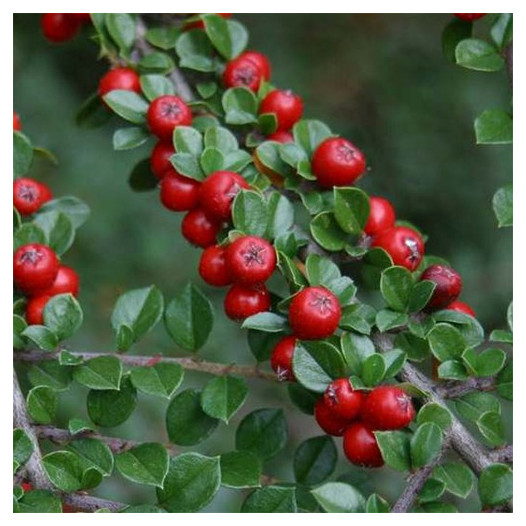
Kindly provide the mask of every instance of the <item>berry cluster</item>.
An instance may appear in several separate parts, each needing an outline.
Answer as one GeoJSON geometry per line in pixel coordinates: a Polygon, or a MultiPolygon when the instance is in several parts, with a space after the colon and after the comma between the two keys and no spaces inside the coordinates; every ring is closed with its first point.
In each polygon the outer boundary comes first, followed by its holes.
{"type": "Polygon", "coordinates": [[[41,24],[42,32],[47,40],[54,43],[61,43],[72,39],[79,31],[83,24],[90,23],[91,21],[90,14],[84,13],[68,13],[64,14],[52,13],[46,13],[42,15],[41,24]]]}

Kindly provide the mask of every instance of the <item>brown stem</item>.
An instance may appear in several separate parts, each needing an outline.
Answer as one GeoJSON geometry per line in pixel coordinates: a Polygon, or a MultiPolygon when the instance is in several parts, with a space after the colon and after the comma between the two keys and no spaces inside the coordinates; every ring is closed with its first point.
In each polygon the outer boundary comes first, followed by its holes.
{"type": "Polygon", "coordinates": [[[483,378],[469,378],[468,380],[459,382],[448,382],[443,385],[436,386],[436,393],[445,398],[456,398],[474,391],[490,391],[496,388],[496,380],[492,377],[487,377],[483,378]]]}
{"type": "Polygon", "coordinates": [[[129,505],[123,503],[95,497],[87,494],[77,493],[72,493],[68,494],[61,494],[61,499],[63,503],[74,508],[79,511],[88,512],[95,512],[101,509],[106,509],[112,512],[116,512],[128,506],[129,505]]]}

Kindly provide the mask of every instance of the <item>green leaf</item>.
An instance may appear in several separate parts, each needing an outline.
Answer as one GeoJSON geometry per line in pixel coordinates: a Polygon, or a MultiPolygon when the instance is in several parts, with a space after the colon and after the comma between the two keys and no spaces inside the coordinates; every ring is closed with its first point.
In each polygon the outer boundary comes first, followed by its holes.
{"type": "Polygon", "coordinates": [[[118,470],[125,478],[139,484],[143,484],[162,488],[166,476],[168,472],[169,458],[167,451],[161,444],[155,443],[144,443],[129,450],[119,454],[116,457],[115,463],[118,470]]]}
{"type": "Polygon", "coordinates": [[[188,389],[183,391],[173,398],[167,409],[166,416],[166,426],[169,439],[174,444],[186,446],[198,444],[210,436],[216,428],[219,422],[218,420],[207,415],[201,408],[201,392],[196,389],[188,389]]]}
{"type": "Polygon", "coordinates": [[[37,386],[30,390],[27,396],[27,407],[28,413],[32,420],[41,424],[50,424],[54,419],[58,404],[57,393],[47,386],[37,386]]]}
{"type": "Polygon", "coordinates": [[[171,81],[163,75],[157,74],[148,74],[146,75],[141,75],[140,80],[141,90],[150,102],[163,95],[175,95],[175,90],[171,81]]]}
{"type": "Polygon", "coordinates": [[[362,364],[362,377],[364,384],[368,387],[372,387],[380,383],[384,377],[386,368],[384,356],[378,353],[374,353],[365,359],[362,364]]]}
{"type": "Polygon", "coordinates": [[[389,506],[388,502],[377,494],[373,492],[368,498],[366,504],[365,511],[368,513],[389,513],[389,506]]]}
{"type": "Polygon", "coordinates": [[[140,59],[137,65],[141,73],[149,73],[168,74],[174,69],[175,65],[170,55],[162,52],[156,52],[154,53],[149,53],[140,59]]]}
{"type": "Polygon", "coordinates": [[[442,431],[446,431],[452,424],[452,416],[449,410],[445,407],[437,403],[429,402],[420,409],[417,416],[417,424],[420,426],[425,423],[435,423],[442,431]]]}
{"type": "Polygon", "coordinates": [[[322,122],[315,120],[310,120],[304,119],[296,123],[293,128],[294,142],[302,148],[307,154],[309,158],[310,158],[319,144],[324,140],[332,136],[330,129],[322,122]]]}
{"type": "Polygon", "coordinates": [[[14,348],[21,349],[25,347],[25,342],[22,336],[23,331],[27,328],[27,323],[24,318],[14,313],[13,318],[13,344],[14,348]]]}
{"type": "Polygon", "coordinates": [[[200,160],[200,164],[203,171],[206,176],[211,174],[224,168],[224,157],[221,151],[215,148],[208,147],[203,150],[200,160]]]}
{"type": "Polygon", "coordinates": [[[47,243],[59,256],[64,254],[72,245],[75,237],[75,231],[73,226],[67,215],[57,210],[37,214],[34,220],[35,224],[42,229],[46,236],[47,243]]]}
{"type": "Polygon", "coordinates": [[[203,152],[203,138],[201,134],[191,126],[176,126],[174,133],[174,143],[176,151],[180,153],[187,153],[198,156],[203,152]]]}
{"type": "Polygon", "coordinates": [[[476,118],[474,126],[477,144],[509,144],[513,142],[513,121],[510,114],[500,109],[490,109],[485,111],[476,118]]]}
{"type": "Polygon", "coordinates": [[[101,127],[111,119],[112,114],[103,103],[99,94],[95,92],[88,97],[82,104],[75,116],[75,124],[79,127],[85,129],[93,129],[101,127]]]}
{"type": "Polygon", "coordinates": [[[423,504],[419,507],[415,508],[414,511],[418,513],[457,513],[458,511],[456,507],[453,504],[444,502],[428,502],[423,504]]]}
{"type": "Polygon", "coordinates": [[[472,349],[466,350],[462,356],[464,362],[470,370],[475,376],[482,377],[492,376],[498,373],[504,366],[506,359],[506,353],[500,349],[494,348],[489,348],[478,354],[472,349]]]}
{"type": "Polygon", "coordinates": [[[322,212],[313,218],[310,224],[310,230],[313,237],[318,244],[323,248],[329,251],[334,252],[341,251],[349,241],[348,236],[339,226],[333,214],[329,212],[322,212]]]}
{"type": "Polygon", "coordinates": [[[403,312],[407,310],[410,297],[414,286],[412,276],[410,271],[403,267],[397,266],[393,266],[383,271],[381,276],[380,285],[381,293],[389,307],[393,310],[403,312]]]}
{"type": "Polygon", "coordinates": [[[113,470],[114,460],[113,455],[108,446],[99,440],[94,438],[80,438],[74,440],[68,444],[68,449],[77,455],[81,462],[83,470],[94,469],[101,473],[104,476],[110,476],[113,470]]]}
{"type": "Polygon", "coordinates": [[[494,212],[498,222],[499,227],[513,226],[513,189],[511,185],[500,188],[494,195],[492,203],[494,212]]]}
{"type": "Polygon", "coordinates": [[[248,394],[248,389],[245,381],[241,378],[237,378],[229,376],[220,376],[209,381],[204,388],[201,395],[201,406],[204,412],[210,416],[221,420],[228,424],[230,419],[240,408],[243,404],[248,394]]]}
{"type": "Polygon", "coordinates": [[[504,504],[512,498],[513,494],[513,476],[512,469],[505,464],[495,463],[485,468],[480,475],[478,487],[478,491],[481,502],[483,506],[492,507],[504,504]]]}
{"type": "Polygon", "coordinates": [[[445,322],[454,324],[456,329],[461,333],[465,341],[467,347],[477,347],[485,340],[483,328],[477,320],[471,316],[464,313],[446,309],[433,313],[432,318],[438,322],[445,322]]]}
{"type": "Polygon", "coordinates": [[[51,483],[60,490],[67,492],[77,491],[82,488],[82,483],[83,471],[81,463],[78,457],[74,453],[67,451],[57,451],[45,455],[42,459],[42,464],[51,483]]]}
{"type": "Polygon", "coordinates": [[[189,452],[173,457],[170,461],[168,473],[165,479],[163,489],[157,489],[158,504],[171,513],[182,513],[195,512],[206,506],[213,499],[221,484],[220,457],[207,457],[198,453],[189,452]]]}
{"type": "Polygon", "coordinates": [[[105,95],[103,98],[107,105],[118,115],[124,119],[135,124],[144,124],[146,120],[146,113],[148,109],[148,104],[143,97],[134,92],[127,90],[113,90],[105,95]]]}
{"type": "Polygon", "coordinates": [[[225,122],[229,124],[240,125],[257,123],[257,110],[258,106],[256,96],[252,91],[245,87],[237,87],[227,89],[222,96],[222,103],[225,113],[225,122]]]}
{"type": "Polygon", "coordinates": [[[492,446],[502,446],[505,442],[504,430],[501,415],[497,412],[489,411],[482,414],[476,422],[478,428],[481,433],[492,446]]]}
{"type": "Polygon", "coordinates": [[[456,62],[455,54],[455,50],[459,42],[467,38],[471,37],[472,33],[473,24],[469,22],[461,20],[455,17],[454,16],[450,23],[446,25],[442,33],[442,50],[445,57],[449,60],[454,63],[456,62]]]}
{"type": "Polygon", "coordinates": [[[130,14],[124,13],[108,13],[105,17],[105,24],[108,31],[112,38],[118,45],[122,54],[125,55],[131,50],[136,37],[136,27],[134,19],[130,14]]]}
{"type": "Polygon", "coordinates": [[[87,408],[90,419],[97,425],[103,427],[115,427],[125,422],[131,415],[137,403],[137,397],[135,388],[127,375],[122,378],[119,391],[111,390],[90,390],[87,397],[87,408]]]}
{"type": "Polygon", "coordinates": [[[385,332],[392,329],[399,327],[405,326],[408,322],[409,318],[408,318],[407,314],[394,311],[387,309],[379,310],[376,316],[375,322],[380,332],[385,332]]]}
{"type": "Polygon", "coordinates": [[[84,224],[90,214],[90,209],[84,202],[77,198],[72,196],[65,196],[47,202],[41,207],[40,212],[59,211],[65,214],[69,219],[75,229],[77,229],[84,224]]]}
{"type": "Polygon", "coordinates": [[[500,413],[501,409],[498,399],[490,393],[480,392],[471,392],[455,400],[455,406],[458,412],[465,418],[471,421],[476,422],[482,414],[489,411],[491,412],[500,413]]]}
{"type": "Polygon", "coordinates": [[[444,323],[438,323],[430,332],[428,336],[429,344],[432,352],[435,357],[442,362],[448,360],[456,358],[461,356],[466,347],[466,343],[461,333],[456,328],[444,323]]]}
{"type": "Polygon", "coordinates": [[[386,379],[391,378],[398,374],[404,365],[407,357],[406,353],[398,349],[394,349],[383,353],[383,357],[385,362],[385,368],[386,366],[384,377],[386,379]]]}
{"type": "Polygon", "coordinates": [[[290,201],[278,192],[272,192],[269,197],[267,202],[268,220],[267,234],[270,239],[274,239],[291,229],[294,223],[294,210],[290,201]]]}
{"type": "Polygon", "coordinates": [[[243,321],[241,328],[248,329],[255,329],[259,331],[270,332],[282,332],[287,328],[288,322],[286,318],[277,314],[269,312],[263,312],[250,316],[243,321]]]}
{"type": "Polygon", "coordinates": [[[252,353],[258,362],[261,362],[269,360],[272,353],[273,349],[277,343],[283,336],[282,334],[268,333],[257,330],[252,330],[248,330],[247,338],[250,349],[252,353]]]}
{"type": "Polygon", "coordinates": [[[133,333],[133,341],[137,341],[154,327],[160,320],[163,312],[164,302],[162,294],[156,286],[152,285],[151,286],[126,292],[119,297],[112,312],[111,321],[113,329],[118,332],[121,326],[127,326],[133,333]]]}
{"type": "Polygon", "coordinates": [[[120,151],[133,149],[138,147],[145,143],[149,139],[150,135],[148,131],[141,127],[129,127],[115,130],[112,141],[114,150],[120,151]]]}
{"type": "Polygon", "coordinates": [[[33,490],[29,492],[26,492],[18,502],[18,513],[62,513],[62,503],[59,497],[50,491],[44,490],[33,490]]]}
{"type": "Polygon", "coordinates": [[[205,147],[211,147],[219,150],[226,155],[238,150],[238,142],[236,138],[227,128],[221,127],[211,127],[206,130],[204,138],[204,143],[205,147]]]}
{"type": "Polygon", "coordinates": [[[289,284],[290,292],[298,292],[302,288],[307,285],[307,281],[297,266],[290,257],[287,256],[281,249],[278,253],[278,265],[279,269],[289,284]]]}
{"type": "Polygon", "coordinates": [[[360,513],[364,511],[365,505],[365,500],[362,494],[351,485],[340,482],[328,482],[311,491],[312,494],[323,509],[329,513],[360,513]]]}
{"type": "Polygon", "coordinates": [[[466,68],[481,71],[498,71],[504,66],[504,60],[495,47],[491,44],[483,40],[474,38],[470,38],[460,41],[455,50],[456,63],[466,68]]]}
{"type": "Polygon", "coordinates": [[[446,360],[440,364],[437,370],[439,378],[444,379],[459,380],[463,380],[468,377],[468,373],[463,363],[458,360],[446,360]]]}
{"type": "Polygon", "coordinates": [[[207,82],[201,82],[196,84],[196,88],[200,96],[204,99],[208,99],[214,96],[218,92],[218,87],[217,83],[213,81],[207,82]]]}
{"type": "Polygon", "coordinates": [[[360,303],[349,305],[343,309],[342,317],[340,321],[340,327],[344,329],[355,331],[361,334],[368,335],[371,333],[371,329],[375,322],[376,310],[368,305],[360,303]]]}
{"type": "Polygon", "coordinates": [[[142,505],[130,506],[118,512],[120,513],[168,513],[163,509],[158,507],[150,504],[140,504],[142,505]]]}
{"type": "Polygon", "coordinates": [[[410,444],[410,440],[408,434],[403,431],[374,431],[382,456],[386,464],[392,468],[399,471],[409,471],[411,467],[410,444]]]}
{"type": "Polygon", "coordinates": [[[255,490],[246,498],[242,505],[241,510],[242,513],[297,513],[297,506],[295,498],[295,487],[285,487],[274,485],[270,485],[255,490]]]}
{"type": "Polygon", "coordinates": [[[171,157],[171,163],[180,174],[193,179],[200,181],[204,180],[206,176],[202,169],[198,159],[195,155],[187,153],[177,153],[171,157]]]}
{"type": "Polygon", "coordinates": [[[507,343],[512,344],[513,342],[513,334],[512,332],[503,330],[496,329],[491,332],[490,337],[489,336],[490,341],[495,342],[507,343]]]}
{"type": "Polygon", "coordinates": [[[168,305],[165,311],[164,318],[165,325],[168,332],[176,344],[188,350],[196,351],[202,347],[206,342],[212,329],[214,321],[214,313],[212,305],[209,299],[194,285],[189,282],[185,287],[168,305]]]}
{"type": "Polygon", "coordinates": [[[59,341],[69,338],[78,330],[82,323],[83,319],[83,313],[79,304],[72,294],[59,294],[51,298],[46,304],[43,313],[44,324],[54,333],[59,341]]]}
{"type": "Polygon", "coordinates": [[[361,233],[368,219],[370,211],[369,198],[363,191],[357,188],[342,188],[334,187],[334,215],[337,222],[344,232],[357,235],[361,233]]]}
{"type": "Polygon", "coordinates": [[[288,439],[287,423],[282,409],[260,409],[250,413],[243,418],[236,431],[236,449],[249,451],[255,454],[265,461],[273,457],[285,447],[288,439]]]}
{"type": "Polygon", "coordinates": [[[511,400],[513,399],[513,362],[510,358],[510,360],[506,366],[498,375],[496,379],[497,387],[497,391],[499,395],[506,399],[511,400]]]}
{"type": "Polygon", "coordinates": [[[201,17],[203,21],[205,30],[207,35],[215,48],[225,59],[229,59],[233,58],[232,53],[232,43],[226,19],[219,15],[215,14],[206,14],[201,17]]]}
{"type": "Polygon", "coordinates": [[[356,334],[351,332],[343,333],[341,340],[341,344],[344,357],[352,372],[357,375],[361,375],[362,371],[362,364],[369,356],[374,355],[375,351],[373,343],[367,336],[356,334]]]}
{"type": "Polygon", "coordinates": [[[320,483],[327,479],[334,472],[336,465],[338,456],[336,447],[332,438],[324,434],[323,436],[315,437],[308,439],[301,443],[296,450],[294,456],[293,465],[295,478],[298,483],[308,485],[315,485],[320,483]]]}
{"type": "Polygon", "coordinates": [[[441,450],[443,441],[443,433],[440,427],[436,424],[432,422],[425,422],[418,427],[411,439],[410,447],[411,451],[412,467],[418,469],[432,462],[439,454],[441,450]]]}
{"type": "Polygon", "coordinates": [[[180,59],[179,66],[203,72],[212,72],[216,69],[213,57],[214,51],[211,42],[203,30],[192,30],[184,32],[180,35],[176,42],[175,47],[176,52],[180,59]]]}
{"type": "Polygon", "coordinates": [[[173,363],[166,363],[160,362],[152,366],[134,367],[131,371],[131,381],[138,390],[146,394],[170,399],[182,382],[184,374],[184,370],[179,364],[173,363]]]}
{"type": "Polygon", "coordinates": [[[418,496],[419,502],[423,503],[436,501],[438,499],[443,495],[446,489],[445,483],[441,481],[434,478],[427,479],[418,496]]]}
{"type": "Polygon", "coordinates": [[[118,330],[116,336],[116,346],[119,351],[123,352],[129,349],[133,345],[135,338],[132,329],[125,325],[121,325],[118,330]]]}
{"type": "Polygon", "coordinates": [[[62,366],[57,360],[51,360],[49,361],[45,361],[37,362],[31,365],[27,372],[29,380],[33,386],[44,385],[49,387],[56,391],[66,390],[72,380],[72,375],[71,368],[62,366]]]}
{"type": "Polygon", "coordinates": [[[304,388],[301,384],[295,383],[289,383],[287,386],[287,390],[290,398],[294,405],[301,411],[306,414],[313,415],[314,411],[314,407],[319,397],[319,393],[314,393],[304,388]]]}
{"type": "Polygon", "coordinates": [[[122,363],[117,357],[109,356],[101,356],[103,357],[94,358],[75,368],[73,375],[75,381],[92,389],[98,389],[102,390],[109,389],[119,389],[122,373],[122,363]]]}
{"type": "Polygon", "coordinates": [[[498,16],[491,29],[491,36],[493,40],[499,49],[503,49],[511,42],[513,35],[513,14],[509,13],[503,13],[498,16]]]}
{"type": "Polygon", "coordinates": [[[232,206],[232,215],[234,227],[246,234],[253,235],[261,237],[265,235],[267,229],[268,217],[267,206],[261,194],[251,190],[240,190],[234,199],[232,206]]]}
{"type": "Polygon", "coordinates": [[[422,310],[427,304],[433,293],[437,285],[433,282],[428,280],[424,280],[415,284],[409,296],[408,309],[409,312],[418,312],[422,310]]]}
{"type": "Polygon", "coordinates": [[[303,341],[297,343],[295,349],[293,359],[293,369],[294,375],[298,382],[308,389],[317,392],[324,392],[333,379],[342,377],[344,374],[344,363],[341,355],[335,347],[326,341],[307,342],[303,341]]]}
{"type": "Polygon", "coordinates": [[[37,347],[43,350],[49,351],[53,350],[57,347],[58,343],[57,337],[51,330],[44,326],[40,325],[31,325],[26,328],[22,331],[21,335],[33,342],[37,347]]]}
{"type": "Polygon", "coordinates": [[[513,301],[511,301],[508,307],[507,312],[507,321],[510,331],[514,332],[513,331],[513,301]]]}
{"type": "Polygon", "coordinates": [[[326,287],[335,280],[341,277],[340,271],[337,265],[328,258],[315,254],[310,254],[305,261],[305,267],[309,284],[313,286],[321,285],[326,287]]]}
{"type": "Polygon", "coordinates": [[[13,168],[14,176],[17,177],[24,175],[28,172],[33,158],[33,148],[29,139],[22,133],[18,131],[13,131],[13,168]]]}
{"type": "Polygon", "coordinates": [[[76,355],[64,350],[59,353],[59,361],[60,365],[68,366],[68,367],[82,364],[84,360],[81,356],[76,355]]]}
{"type": "Polygon", "coordinates": [[[258,456],[248,451],[235,451],[222,454],[220,458],[221,478],[221,484],[226,487],[240,489],[260,486],[261,468],[262,470],[261,462],[258,456]]]}
{"type": "Polygon", "coordinates": [[[33,444],[31,440],[23,430],[17,428],[13,430],[13,460],[17,462],[19,465],[23,465],[30,458],[32,454],[34,449],[33,444]]]}
{"type": "Polygon", "coordinates": [[[85,431],[95,431],[95,428],[89,423],[79,418],[72,418],[68,423],[68,429],[71,434],[74,435],[81,433],[85,431]]]}
{"type": "Polygon", "coordinates": [[[180,28],[173,26],[162,26],[148,29],[146,35],[146,40],[154,46],[166,50],[174,49],[177,39],[181,33],[180,28]]]}
{"type": "MultiPolygon", "coordinates": [[[[273,174],[277,174],[278,176],[287,177],[291,176],[293,172],[290,166],[283,161],[281,154],[283,145],[273,141],[265,141],[256,148],[255,157],[264,168],[269,169],[264,173],[273,174]]],[[[258,163],[257,168],[261,171],[262,169],[258,163]]]]}

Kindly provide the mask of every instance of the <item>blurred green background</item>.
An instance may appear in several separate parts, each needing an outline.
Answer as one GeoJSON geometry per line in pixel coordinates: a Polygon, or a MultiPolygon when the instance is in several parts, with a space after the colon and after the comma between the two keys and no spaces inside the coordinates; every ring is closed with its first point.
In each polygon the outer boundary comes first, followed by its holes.
{"type": "MultiPolygon", "coordinates": [[[[318,118],[365,150],[371,171],[359,184],[370,193],[387,196],[395,205],[398,216],[417,224],[429,237],[427,252],[445,257],[462,275],[465,287],[461,298],[472,305],[487,331],[504,326],[505,312],[512,295],[512,230],[497,228],[490,201],[497,188],[512,181],[512,149],[508,146],[475,146],[472,120],[486,108],[508,107],[511,95],[505,71],[489,74],[467,71],[447,62],[441,53],[440,34],[451,15],[250,14],[238,16],[250,32],[250,47],[268,54],[273,66],[273,83],[303,95],[306,117],[318,118]]],[[[131,152],[113,152],[111,144],[112,132],[123,124],[116,119],[98,131],[76,129],[73,116],[84,99],[94,91],[108,64],[97,60],[97,47],[89,38],[89,28],[69,43],[58,46],[47,43],[40,33],[39,15],[14,15],[14,108],[22,118],[23,130],[35,143],[51,150],[59,158],[59,166],[39,161],[29,174],[49,184],[57,196],[74,194],[87,202],[93,211],[89,222],[79,230],[75,244],[64,260],[81,274],[81,301],[85,315],[84,327],[70,344],[72,348],[87,350],[113,350],[113,337],[109,319],[116,297],[125,290],[156,283],[168,300],[190,279],[208,292],[216,307],[216,324],[210,339],[201,353],[203,358],[225,362],[254,363],[242,331],[224,316],[221,306],[223,292],[203,285],[196,271],[200,251],[189,246],[180,236],[180,216],[161,207],[157,193],[137,194],[130,191],[126,180],[135,162],[148,156],[152,143],[131,152]]],[[[290,418],[290,448],[266,466],[266,472],[292,480],[288,458],[300,440],[320,433],[310,418],[293,410],[283,387],[269,386],[254,380],[247,404],[229,427],[218,432],[197,449],[212,454],[233,449],[235,425],[252,407],[285,407],[290,418]]],[[[136,417],[111,433],[144,440],[165,440],[163,424],[166,403],[143,397],[136,417]]],[[[102,485],[98,493],[131,502],[136,499],[154,501],[154,491],[123,485],[117,475],[102,485]]],[[[388,498],[395,498],[400,490],[400,476],[387,470],[369,475],[351,468],[353,480],[373,481],[388,498]]],[[[133,352],[178,354],[159,326],[133,352]]],[[[62,422],[80,411],[85,415],[84,389],[62,397],[62,422]]],[[[239,510],[239,493],[223,490],[206,511],[239,510]]],[[[185,386],[201,385],[206,377],[188,374],[185,386]]],[[[475,32],[484,32],[490,21],[483,19],[475,24],[475,32]]],[[[349,473],[349,465],[342,461],[341,472],[349,473]]]]}

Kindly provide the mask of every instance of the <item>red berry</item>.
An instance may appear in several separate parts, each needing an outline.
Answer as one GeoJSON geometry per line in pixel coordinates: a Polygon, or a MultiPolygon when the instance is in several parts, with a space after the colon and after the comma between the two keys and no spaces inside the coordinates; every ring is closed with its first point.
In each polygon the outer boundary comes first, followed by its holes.
{"type": "Polygon", "coordinates": [[[150,104],[147,113],[147,123],[152,133],[162,140],[171,141],[174,129],[178,126],[189,126],[192,122],[192,114],[190,109],[178,96],[172,95],[163,95],[153,100],[150,104]]]}
{"type": "Polygon", "coordinates": [[[182,234],[185,238],[188,241],[194,245],[204,248],[215,244],[217,236],[221,228],[221,224],[214,220],[210,220],[203,210],[200,208],[195,208],[188,212],[183,219],[181,226],[182,234]]]}
{"type": "Polygon", "coordinates": [[[333,137],[325,140],[318,146],[314,152],[312,159],[312,170],[317,179],[319,185],[323,187],[344,186],[350,185],[366,171],[366,160],[364,154],[354,145],[345,139],[333,137]]]}
{"type": "Polygon", "coordinates": [[[340,304],[338,298],[326,288],[319,286],[307,287],[294,296],[291,302],[289,312],[289,321],[293,331],[299,339],[306,340],[312,340],[325,338],[333,334],[338,327],[342,313],[340,304]]]}
{"type": "Polygon", "coordinates": [[[50,42],[59,43],[69,40],[74,37],[80,28],[80,24],[79,20],[69,14],[46,13],[42,15],[41,22],[41,28],[46,39],[50,42]]]}
{"type": "Polygon", "coordinates": [[[270,361],[272,369],[276,372],[279,381],[296,381],[293,372],[292,363],[295,347],[297,340],[296,336],[284,336],[275,346],[272,352],[270,361]]]}
{"type": "Polygon", "coordinates": [[[59,261],[54,251],[47,246],[36,243],[31,243],[20,247],[15,251],[13,259],[13,276],[14,282],[18,289],[27,294],[31,294],[34,291],[45,289],[51,287],[56,277],[59,267],[59,261]]]}
{"type": "Polygon", "coordinates": [[[283,144],[287,143],[294,142],[294,138],[292,134],[287,131],[279,130],[269,135],[267,138],[269,140],[275,141],[283,144]]]}
{"type": "Polygon", "coordinates": [[[210,285],[218,287],[228,286],[232,283],[227,267],[225,255],[225,249],[218,245],[207,247],[202,253],[199,264],[199,273],[203,280],[210,285]]]}
{"type": "Polygon", "coordinates": [[[471,22],[478,19],[482,18],[486,14],[453,14],[457,17],[462,20],[471,22]]]}
{"type": "Polygon", "coordinates": [[[20,131],[21,129],[21,122],[19,117],[17,113],[15,112],[13,112],[13,130],[20,131]]]}
{"type": "Polygon", "coordinates": [[[101,98],[108,93],[114,90],[125,90],[135,92],[140,94],[141,92],[140,80],[138,75],[132,68],[116,68],[109,71],[99,80],[98,93],[101,98]]]}
{"type": "Polygon", "coordinates": [[[248,189],[251,187],[242,176],[234,172],[228,171],[218,171],[209,175],[201,184],[199,200],[202,207],[210,217],[215,218],[221,221],[228,221],[231,217],[231,205],[234,198],[241,189],[248,189]]]}
{"type": "Polygon", "coordinates": [[[381,232],[380,234],[373,238],[372,247],[378,247],[384,249],[391,257],[395,265],[399,265],[404,267],[413,272],[419,265],[425,253],[425,247],[421,235],[411,228],[399,226],[397,226],[381,232]]]}
{"type": "Polygon", "coordinates": [[[267,57],[263,54],[259,52],[255,51],[244,51],[238,58],[244,58],[250,60],[258,66],[262,74],[264,80],[269,80],[271,76],[271,66],[269,61],[267,57]]]}
{"type": "Polygon", "coordinates": [[[62,264],[58,270],[56,277],[51,287],[36,291],[32,294],[40,296],[42,295],[53,296],[59,294],[70,293],[75,296],[77,296],[79,292],[79,278],[77,273],[71,268],[62,264]]]}
{"type": "Polygon", "coordinates": [[[173,169],[173,165],[171,164],[170,159],[175,153],[175,149],[171,142],[159,141],[154,147],[151,154],[150,161],[151,169],[155,176],[160,179],[164,176],[166,172],[173,169]]]}
{"type": "Polygon", "coordinates": [[[88,13],[70,13],[70,16],[78,20],[79,22],[84,23],[91,23],[91,15],[88,13]]]}
{"type": "Polygon", "coordinates": [[[451,303],[457,299],[460,294],[462,287],[462,281],[460,276],[453,268],[443,265],[431,265],[423,272],[420,279],[434,282],[436,286],[432,295],[426,306],[427,309],[441,309],[445,308],[451,303]]]}
{"type": "Polygon", "coordinates": [[[395,222],[395,212],[391,203],[386,199],[381,197],[371,196],[370,199],[370,211],[368,219],[364,229],[365,233],[370,236],[374,236],[385,230],[394,226],[395,222]]]}
{"type": "Polygon", "coordinates": [[[277,130],[282,131],[289,131],[295,123],[300,120],[303,112],[303,103],[301,98],[293,93],[289,90],[285,91],[281,90],[273,90],[267,94],[260,104],[259,110],[259,114],[274,113],[277,121],[277,130]]]}
{"type": "Polygon", "coordinates": [[[328,434],[334,436],[342,436],[350,424],[350,422],[335,415],[331,409],[326,405],[323,396],[315,403],[314,416],[316,421],[323,431],[328,434]]]}
{"type": "Polygon", "coordinates": [[[238,238],[227,247],[225,255],[228,270],[233,282],[248,285],[264,282],[271,276],[275,269],[277,261],[276,254],[274,247],[264,239],[254,236],[244,236],[238,238]]]}
{"type": "Polygon", "coordinates": [[[34,179],[22,177],[17,179],[13,182],[13,200],[14,206],[22,216],[33,214],[38,211],[44,203],[52,199],[52,195],[51,191],[46,185],[35,180],[34,179]]]}
{"type": "Polygon", "coordinates": [[[466,303],[456,300],[458,301],[454,301],[447,306],[446,309],[464,313],[469,315],[475,317],[476,315],[475,311],[471,308],[471,306],[466,303]]]}
{"type": "Polygon", "coordinates": [[[168,171],[164,177],[162,177],[160,185],[160,199],[163,205],[168,209],[174,211],[188,211],[198,206],[199,196],[199,191],[200,183],[193,179],[181,175],[173,169],[168,171]]]}
{"type": "Polygon", "coordinates": [[[30,298],[28,302],[26,307],[26,311],[25,315],[28,325],[43,325],[43,311],[45,307],[51,296],[47,295],[37,296],[30,298]]]}
{"type": "Polygon", "coordinates": [[[259,88],[261,83],[264,78],[264,74],[258,64],[251,59],[241,56],[228,62],[223,74],[223,82],[226,88],[237,87],[246,87],[253,91],[257,91],[259,88]]]}
{"type": "Polygon", "coordinates": [[[365,395],[360,391],[354,390],[350,382],[347,378],[340,378],[333,381],[327,388],[323,396],[325,405],[330,408],[333,413],[338,417],[349,421],[357,418],[360,412],[362,404],[365,395]]]}
{"type": "Polygon", "coordinates": [[[268,311],[271,305],[270,295],[266,287],[262,283],[251,287],[234,284],[229,290],[224,299],[224,309],[227,316],[231,319],[237,321],[241,321],[248,317],[258,313],[268,311]]]}
{"type": "Polygon", "coordinates": [[[33,488],[31,483],[27,482],[22,482],[21,487],[24,492],[27,492],[32,490],[33,488]]]}
{"type": "Polygon", "coordinates": [[[410,396],[401,389],[395,386],[384,385],[376,387],[368,394],[364,401],[361,414],[362,420],[376,430],[394,430],[406,427],[414,419],[415,411],[410,396]]]}
{"type": "Polygon", "coordinates": [[[344,452],[349,461],[356,465],[367,467],[382,467],[384,463],[375,435],[369,426],[362,422],[355,422],[344,432],[343,445],[344,452]]]}

